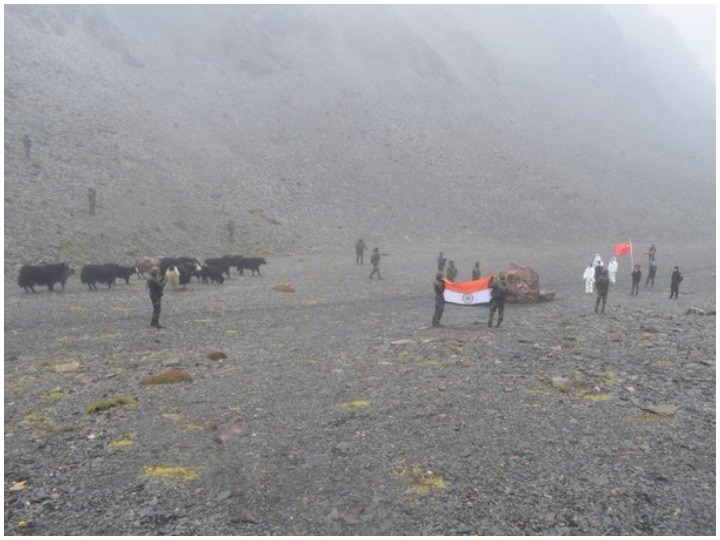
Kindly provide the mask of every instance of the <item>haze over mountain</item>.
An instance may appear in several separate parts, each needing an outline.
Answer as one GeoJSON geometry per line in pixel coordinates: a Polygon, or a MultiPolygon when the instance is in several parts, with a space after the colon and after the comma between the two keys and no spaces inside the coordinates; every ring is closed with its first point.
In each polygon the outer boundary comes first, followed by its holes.
{"type": "Polygon", "coordinates": [[[350,250],[359,235],[371,244],[424,243],[433,250],[449,241],[510,241],[557,244],[585,239],[656,241],[715,241],[715,84],[671,30],[642,6],[437,5],[373,6],[225,5],[207,6],[5,5],[5,268],[45,260],[101,262],[151,254],[213,256],[225,253],[260,254],[350,250]],[[98,189],[98,215],[88,216],[86,192],[90,185],[98,189]],[[230,218],[237,225],[236,242],[230,245],[225,227],[230,218]],[[33,141],[28,158],[21,141],[26,134],[33,141]]]}

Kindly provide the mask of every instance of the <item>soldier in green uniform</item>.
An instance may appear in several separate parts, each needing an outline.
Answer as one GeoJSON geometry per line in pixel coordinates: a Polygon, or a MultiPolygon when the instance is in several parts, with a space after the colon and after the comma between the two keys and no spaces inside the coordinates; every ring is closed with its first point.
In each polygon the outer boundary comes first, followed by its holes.
{"type": "Polygon", "coordinates": [[[454,264],[454,263],[451,259],[448,263],[446,274],[448,280],[454,282],[457,277],[458,273],[458,271],[454,264]]]}
{"type": "Polygon", "coordinates": [[[650,284],[650,287],[654,287],[654,282],[657,271],[658,266],[654,259],[649,262],[648,269],[648,274],[645,285],[646,289],[650,284]]]}
{"type": "Polygon", "coordinates": [[[481,274],[479,266],[479,262],[475,262],[472,271],[472,275],[471,280],[476,280],[480,278],[481,274]]]}
{"type": "Polygon", "coordinates": [[[504,316],[504,307],[507,294],[507,290],[505,280],[503,276],[499,278],[493,277],[491,281],[491,297],[488,323],[488,327],[492,327],[493,320],[495,312],[498,311],[498,318],[496,328],[500,326],[504,316]]]}
{"type": "Polygon", "coordinates": [[[373,270],[370,275],[370,280],[377,273],[378,279],[382,279],[380,275],[379,268],[380,257],[379,248],[375,247],[373,250],[370,261],[373,266],[373,270]]]}
{"type": "Polygon", "coordinates": [[[595,305],[595,313],[597,313],[601,302],[602,302],[601,312],[604,313],[610,282],[607,268],[602,268],[595,280],[596,293],[597,295],[595,305]]]}
{"type": "Polygon", "coordinates": [[[150,277],[147,282],[148,291],[153,307],[153,312],[150,326],[160,329],[161,328],[165,328],[159,324],[159,320],[161,309],[161,301],[165,284],[165,280],[158,277],[159,273],[159,269],[156,267],[152,267],[149,273],[150,277]]]}
{"type": "Polygon", "coordinates": [[[355,247],[356,251],[356,265],[364,265],[364,253],[367,249],[366,245],[361,237],[357,242],[355,247]]]}
{"type": "Polygon", "coordinates": [[[438,257],[437,260],[437,266],[438,272],[444,272],[445,270],[446,260],[447,260],[444,256],[443,252],[440,252],[438,257]]]}
{"type": "Polygon", "coordinates": [[[96,197],[96,190],[92,187],[91,186],[88,190],[88,194],[89,212],[90,215],[95,215],[96,197]]]}
{"type": "Polygon", "coordinates": [[[683,280],[683,277],[680,271],[678,266],[675,266],[672,273],[671,278],[671,288],[670,299],[678,299],[679,289],[680,284],[683,280]]]}
{"type": "Polygon", "coordinates": [[[442,272],[437,272],[435,282],[434,280],[435,302],[435,309],[432,321],[432,327],[439,327],[441,318],[444,310],[445,301],[444,296],[445,285],[442,272]]]}

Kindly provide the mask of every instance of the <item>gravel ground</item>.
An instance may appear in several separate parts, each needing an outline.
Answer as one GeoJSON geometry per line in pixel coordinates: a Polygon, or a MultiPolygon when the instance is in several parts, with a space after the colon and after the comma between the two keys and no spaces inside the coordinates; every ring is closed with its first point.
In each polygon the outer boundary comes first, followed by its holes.
{"type": "MultiPolygon", "coordinates": [[[[159,332],[148,327],[151,307],[142,281],[90,293],[74,275],[64,292],[25,294],[8,274],[5,285],[5,534],[47,535],[715,535],[715,316],[687,313],[692,306],[715,312],[715,257],[703,246],[660,247],[661,265],[656,286],[630,298],[629,263],[624,259],[604,316],[592,313],[594,298],[583,293],[582,272],[593,252],[578,258],[576,249],[544,247],[539,255],[528,255],[522,246],[509,247],[481,263],[482,270],[499,270],[511,261],[532,264],[540,273],[542,288],[558,291],[554,303],[508,306],[502,327],[488,329],[486,308],[446,307],[442,328],[431,328],[435,252],[395,247],[382,262],[383,281],[368,280],[369,266],[356,267],[351,248],[346,257],[317,254],[269,258],[262,277],[233,275],[222,287],[193,283],[186,291],[166,291],[161,322],[169,327],[159,332]],[[669,301],[669,265],[680,264],[685,276],[679,301],[669,301]],[[87,406],[126,395],[137,399],[137,405],[87,412],[87,406]],[[146,385],[146,378],[170,370],[191,376],[192,381],[146,385]],[[278,284],[291,284],[295,292],[275,291],[278,284]]],[[[465,279],[475,258],[461,249],[445,249],[465,279]]]]}

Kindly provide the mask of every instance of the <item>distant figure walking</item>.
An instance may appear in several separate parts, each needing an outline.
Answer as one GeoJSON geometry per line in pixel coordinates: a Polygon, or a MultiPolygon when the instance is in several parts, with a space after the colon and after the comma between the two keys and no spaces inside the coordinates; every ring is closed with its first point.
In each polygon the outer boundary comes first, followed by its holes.
{"type": "Polygon", "coordinates": [[[355,247],[356,253],[356,265],[364,265],[364,253],[367,249],[366,244],[361,237],[356,243],[355,247]]]}
{"type": "Polygon", "coordinates": [[[442,273],[438,272],[434,281],[435,303],[435,309],[432,321],[432,327],[441,327],[440,322],[444,309],[445,301],[444,296],[445,284],[442,273]]]}
{"type": "Polygon", "coordinates": [[[472,272],[471,280],[476,280],[480,278],[481,274],[479,266],[479,262],[475,262],[473,267],[472,272]]]}
{"type": "Polygon", "coordinates": [[[648,261],[654,261],[656,256],[656,247],[654,243],[652,243],[649,248],[647,253],[648,255],[648,261]]]}
{"type": "Polygon", "coordinates": [[[446,274],[448,280],[454,283],[456,279],[458,274],[458,271],[454,264],[455,263],[451,260],[448,264],[446,274]]]}
{"type": "Polygon", "coordinates": [[[369,277],[371,280],[376,273],[379,279],[382,279],[380,275],[379,267],[380,257],[379,248],[375,247],[373,250],[370,261],[373,266],[373,269],[369,277]]]}
{"type": "Polygon", "coordinates": [[[654,282],[657,270],[657,263],[653,260],[649,261],[648,273],[645,285],[646,289],[650,284],[650,288],[654,286],[654,282]]]}
{"type": "Polygon", "coordinates": [[[597,294],[595,305],[595,312],[596,314],[601,303],[602,305],[601,312],[604,313],[610,282],[607,269],[602,268],[597,277],[595,283],[597,294]]]}
{"type": "Polygon", "coordinates": [[[671,286],[670,299],[678,299],[680,283],[683,281],[683,277],[679,270],[679,266],[675,266],[672,273],[671,278],[671,286]]]}
{"type": "Polygon", "coordinates": [[[585,282],[585,293],[589,294],[593,294],[593,286],[595,275],[595,273],[591,262],[585,270],[582,278],[585,282]]]}
{"type": "Polygon", "coordinates": [[[504,277],[497,278],[493,277],[491,280],[491,296],[488,323],[488,327],[492,327],[493,320],[495,312],[498,311],[498,316],[496,328],[500,326],[504,316],[504,307],[507,294],[506,284],[504,277]]]}
{"type": "Polygon", "coordinates": [[[616,283],[616,276],[618,269],[618,264],[617,259],[614,255],[610,261],[607,268],[608,272],[609,279],[612,284],[616,283]]]}
{"type": "Polygon", "coordinates": [[[29,136],[30,135],[25,134],[22,140],[26,157],[29,158],[30,156],[30,152],[32,144],[32,142],[29,136]]]}
{"type": "Polygon", "coordinates": [[[92,187],[90,187],[87,194],[89,206],[89,214],[91,215],[95,215],[96,197],[96,190],[92,187]]]}
{"type": "Polygon", "coordinates": [[[640,264],[636,264],[633,269],[631,273],[632,282],[631,295],[637,295],[639,291],[639,284],[642,278],[642,272],[640,264]]]}
{"type": "Polygon", "coordinates": [[[444,256],[443,252],[440,252],[437,261],[437,266],[438,272],[445,272],[446,259],[444,256]]]}

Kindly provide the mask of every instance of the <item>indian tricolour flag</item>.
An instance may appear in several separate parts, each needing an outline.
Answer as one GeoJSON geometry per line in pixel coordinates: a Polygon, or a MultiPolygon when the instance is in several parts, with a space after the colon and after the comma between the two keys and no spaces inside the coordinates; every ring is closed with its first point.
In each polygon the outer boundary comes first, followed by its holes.
{"type": "Polygon", "coordinates": [[[486,276],[476,280],[461,282],[452,282],[445,279],[445,285],[444,298],[446,302],[459,305],[471,305],[486,304],[490,302],[490,283],[492,276],[486,276]]]}

